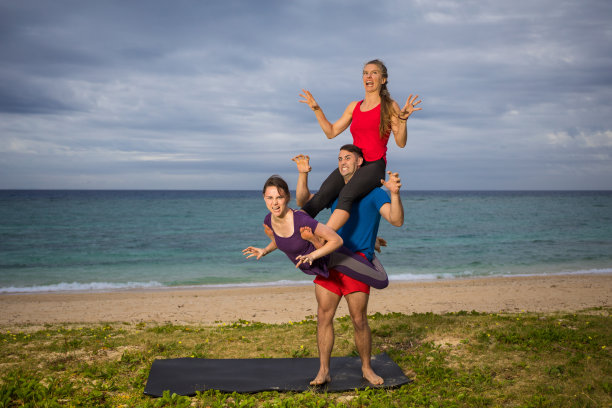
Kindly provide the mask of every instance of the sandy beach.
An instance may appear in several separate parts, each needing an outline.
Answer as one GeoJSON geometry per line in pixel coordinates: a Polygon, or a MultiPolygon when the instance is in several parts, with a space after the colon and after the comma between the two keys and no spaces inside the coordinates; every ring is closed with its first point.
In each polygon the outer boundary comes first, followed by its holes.
{"type": "MultiPolygon", "coordinates": [[[[299,286],[263,287],[210,289],[206,288],[116,291],[115,292],[8,294],[0,294],[0,326],[11,326],[65,323],[129,322],[167,322],[177,324],[213,324],[219,322],[233,322],[240,319],[270,323],[297,321],[316,314],[313,284],[299,286]]],[[[612,274],[595,274],[591,275],[560,275],[443,280],[428,282],[393,282],[384,290],[371,290],[369,313],[401,312],[407,314],[424,312],[443,313],[463,310],[485,312],[568,312],[612,305],[612,274]]],[[[342,301],[337,316],[347,315],[346,302],[342,301]]]]}

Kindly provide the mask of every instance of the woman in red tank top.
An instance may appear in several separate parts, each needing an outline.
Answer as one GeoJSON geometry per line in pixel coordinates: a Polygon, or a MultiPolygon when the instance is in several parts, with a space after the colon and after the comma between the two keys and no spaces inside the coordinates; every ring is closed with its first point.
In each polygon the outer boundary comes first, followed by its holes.
{"type": "Polygon", "coordinates": [[[338,203],[327,224],[337,231],[349,218],[352,202],[366,195],[373,189],[380,186],[385,177],[387,143],[392,132],[396,143],[401,149],[406,145],[407,137],[406,122],[413,112],[423,109],[416,106],[422,102],[411,94],[402,108],[392,99],[387,89],[388,74],[385,65],[379,60],[372,60],[363,66],[363,83],[366,97],[361,101],[354,101],[349,104],[340,118],[333,124],[326,118],[322,110],[310,92],[304,89],[300,103],[306,103],[315,113],[318,122],[328,139],[333,139],[349,127],[353,138],[353,143],[363,150],[364,164],[346,185],[337,168],[326,180],[317,193],[302,209],[314,218],[322,209],[328,207],[337,196],[338,203]]]}

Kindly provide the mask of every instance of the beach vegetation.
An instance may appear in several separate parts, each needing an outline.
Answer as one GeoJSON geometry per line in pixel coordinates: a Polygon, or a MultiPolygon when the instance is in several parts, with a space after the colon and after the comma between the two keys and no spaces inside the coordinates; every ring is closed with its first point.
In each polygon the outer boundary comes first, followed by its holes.
{"type": "MultiPolygon", "coordinates": [[[[212,390],[203,391],[189,397],[166,393],[161,398],[151,398],[142,394],[154,359],[186,357],[199,358],[304,358],[317,356],[315,318],[280,324],[267,324],[243,320],[206,325],[111,322],[83,325],[74,324],[0,327],[0,407],[54,407],[75,406],[108,407],[418,407],[608,407],[612,405],[612,361],[610,354],[612,327],[609,308],[597,308],[574,313],[483,313],[470,311],[442,314],[425,313],[408,315],[399,313],[374,314],[369,317],[373,335],[373,353],[385,352],[401,367],[412,382],[396,389],[371,388],[343,393],[308,392],[300,393],[263,392],[252,394],[224,393],[212,390]]],[[[351,321],[347,316],[335,320],[336,336],[334,356],[356,355],[351,321]]]]}

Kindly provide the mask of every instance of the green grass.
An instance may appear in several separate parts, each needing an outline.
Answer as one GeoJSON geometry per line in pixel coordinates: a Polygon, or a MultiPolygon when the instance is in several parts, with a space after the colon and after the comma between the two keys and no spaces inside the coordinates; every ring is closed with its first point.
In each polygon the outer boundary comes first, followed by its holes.
{"type": "MultiPolygon", "coordinates": [[[[610,309],[601,307],[572,314],[483,314],[472,312],[445,314],[375,314],[370,317],[374,353],[387,352],[414,382],[393,390],[374,389],[341,393],[282,393],[232,394],[207,391],[190,398],[167,394],[157,399],[144,396],[143,391],[152,362],[157,358],[195,357],[202,358],[247,358],[316,357],[316,323],[312,320],[275,325],[244,321],[213,326],[110,323],[91,325],[48,325],[43,328],[25,326],[0,328],[0,407],[52,407],[75,406],[142,407],[386,407],[612,407],[612,366],[610,355],[612,332],[610,309]]],[[[347,317],[335,321],[336,335],[334,355],[355,355],[351,321],[347,317]]]]}

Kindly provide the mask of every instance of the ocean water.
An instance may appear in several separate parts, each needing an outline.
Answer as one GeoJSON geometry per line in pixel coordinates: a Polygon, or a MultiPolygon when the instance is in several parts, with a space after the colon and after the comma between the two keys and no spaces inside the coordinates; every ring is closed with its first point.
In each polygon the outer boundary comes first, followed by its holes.
{"type": "MultiPolygon", "coordinates": [[[[277,251],[258,261],[244,258],[240,251],[250,245],[263,247],[268,243],[261,224],[267,212],[259,191],[0,191],[0,293],[60,291],[114,290],[128,288],[234,285],[269,285],[307,283],[312,279],[296,270],[283,253],[277,251]]],[[[406,220],[402,227],[393,227],[383,221],[379,234],[390,243],[379,256],[392,280],[423,280],[478,276],[524,275],[562,273],[612,273],[612,192],[409,192],[402,192],[406,220]]],[[[326,222],[328,211],[317,218],[326,222]]]]}

